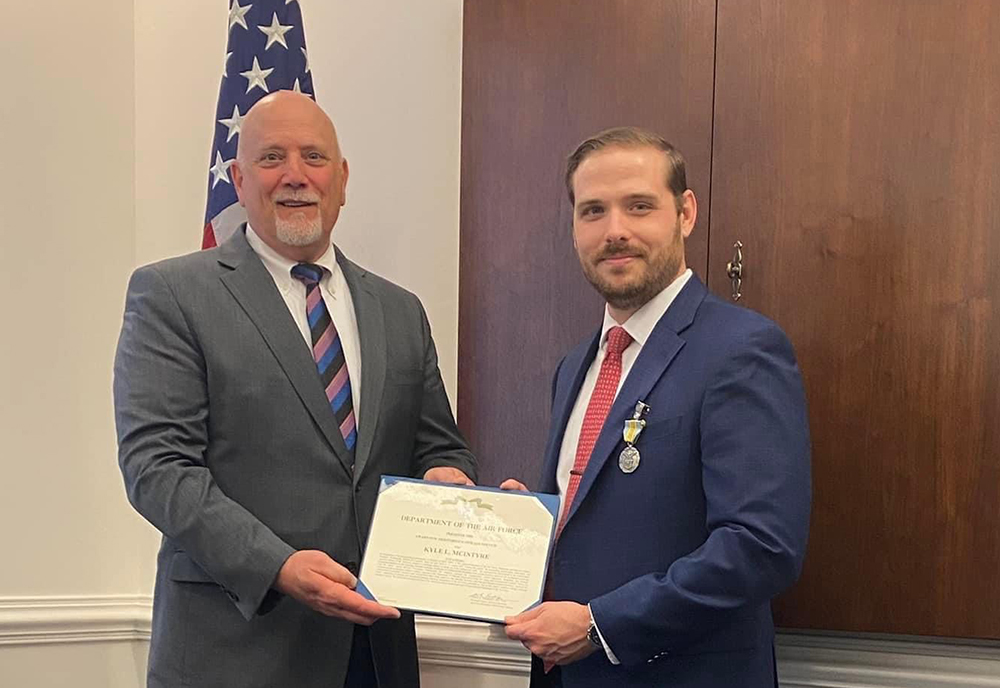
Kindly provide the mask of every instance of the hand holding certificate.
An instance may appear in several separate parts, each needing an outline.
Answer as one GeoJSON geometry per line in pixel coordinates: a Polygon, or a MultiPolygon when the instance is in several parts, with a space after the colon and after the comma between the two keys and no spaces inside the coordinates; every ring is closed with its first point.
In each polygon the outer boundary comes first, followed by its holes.
{"type": "Polygon", "coordinates": [[[359,576],[358,591],[380,603],[414,611],[502,623],[504,617],[520,612],[541,600],[559,501],[558,496],[436,483],[384,475],[359,576]]]}

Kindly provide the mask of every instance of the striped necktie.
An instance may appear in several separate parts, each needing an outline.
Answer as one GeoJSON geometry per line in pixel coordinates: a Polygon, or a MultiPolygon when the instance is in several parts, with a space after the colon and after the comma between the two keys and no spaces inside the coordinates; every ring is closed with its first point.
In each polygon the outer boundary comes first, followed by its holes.
{"type": "Polygon", "coordinates": [[[291,275],[306,285],[306,310],[311,336],[313,355],[328,400],[345,443],[349,451],[353,452],[357,437],[356,422],[352,399],[351,384],[341,341],[322,296],[319,285],[325,269],[318,265],[307,263],[299,263],[291,268],[291,275]]]}

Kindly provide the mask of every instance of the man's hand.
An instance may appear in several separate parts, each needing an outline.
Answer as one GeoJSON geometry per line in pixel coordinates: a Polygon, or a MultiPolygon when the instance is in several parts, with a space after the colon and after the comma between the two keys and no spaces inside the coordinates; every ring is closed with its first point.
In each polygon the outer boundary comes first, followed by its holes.
{"type": "Polygon", "coordinates": [[[587,638],[591,617],[587,606],[573,602],[545,602],[538,606],[522,613],[505,619],[507,636],[520,642],[535,655],[542,659],[547,672],[553,665],[565,665],[579,660],[589,655],[597,649],[587,638]]]}
{"type": "Polygon", "coordinates": [[[516,479],[510,478],[501,483],[499,486],[501,490],[522,491],[529,491],[525,485],[516,479]]]}
{"type": "Polygon", "coordinates": [[[285,561],[276,578],[275,587],[281,592],[294,598],[322,614],[342,618],[355,623],[368,626],[382,618],[400,618],[400,612],[395,608],[382,605],[367,599],[355,591],[357,580],[354,575],[323,552],[316,550],[302,550],[294,553],[285,561]]]}
{"type": "Polygon", "coordinates": [[[437,467],[427,470],[422,479],[429,481],[462,485],[474,486],[475,484],[464,472],[456,468],[450,467],[437,467]]]}

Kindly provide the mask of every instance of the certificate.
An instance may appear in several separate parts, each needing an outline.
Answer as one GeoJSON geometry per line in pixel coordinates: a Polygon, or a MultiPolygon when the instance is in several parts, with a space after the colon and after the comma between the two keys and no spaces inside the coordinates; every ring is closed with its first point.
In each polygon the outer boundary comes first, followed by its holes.
{"type": "Polygon", "coordinates": [[[383,604],[418,612],[501,623],[506,615],[516,614],[541,601],[551,543],[559,509],[559,496],[553,495],[454,485],[383,475],[359,577],[358,592],[383,604]]]}

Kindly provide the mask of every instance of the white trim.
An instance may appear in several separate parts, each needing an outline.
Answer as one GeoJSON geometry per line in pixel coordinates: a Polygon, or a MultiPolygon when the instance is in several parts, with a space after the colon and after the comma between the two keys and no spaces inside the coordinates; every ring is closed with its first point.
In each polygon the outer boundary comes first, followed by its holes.
{"type": "MultiPolygon", "coordinates": [[[[779,632],[777,639],[777,654],[782,688],[1000,688],[1000,642],[933,639],[894,636],[779,632]]],[[[151,598],[145,595],[123,595],[115,596],[37,597],[0,598],[0,647],[10,645],[97,642],[145,642],[150,638],[151,598]]],[[[481,672],[485,675],[527,676],[530,668],[529,655],[519,644],[506,638],[501,627],[490,624],[418,615],[416,624],[420,661],[423,666],[448,667],[481,672]]]]}
{"type": "Polygon", "coordinates": [[[122,641],[147,641],[150,636],[152,601],[148,595],[110,596],[38,597],[16,597],[0,598],[0,646],[9,645],[122,641]]]}
{"type": "MultiPolygon", "coordinates": [[[[874,635],[854,635],[831,633],[798,633],[780,632],[777,637],[777,653],[781,688],[1000,688],[1000,643],[874,635]]],[[[499,626],[433,617],[417,616],[417,633],[421,665],[453,667],[490,674],[527,676],[530,669],[529,655],[518,644],[506,638],[499,626]]]]}
{"type": "Polygon", "coordinates": [[[776,645],[781,688],[1000,688],[1000,643],[988,641],[947,640],[896,636],[782,632],[778,634],[776,645]]]}
{"type": "Polygon", "coordinates": [[[420,665],[453,667],[478,670],[488,674],[501,674],[527,677],[530,672],[530,655],[519,642],[508,639],[499,625],[429,616],[416,615],[416,630],[420,665]]]}

